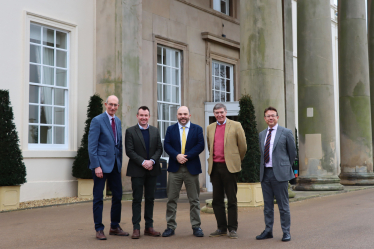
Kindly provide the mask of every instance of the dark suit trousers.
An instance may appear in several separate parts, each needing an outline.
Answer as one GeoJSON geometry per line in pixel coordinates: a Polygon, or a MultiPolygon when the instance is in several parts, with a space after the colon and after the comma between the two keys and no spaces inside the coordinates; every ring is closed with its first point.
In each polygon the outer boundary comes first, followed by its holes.
{"type": "Polygon", "coordinates": [[[143,194],[143,188],[144,190],[145,205],[144,212],[145,228],[153,227],[153,220],[154,200],[154,196],[156,185],[157,180],[157,176],[151,176],[149,171],[144,177],[131,177],[132,187],[133,192],[132,211],[133,215],[132,218],[133,228],[140,230],[141,212],[141,206],[143,194]]]}
{"type": "Polygon", "coordinates": [[[111,228],[118,228],[121,218],[121,209],[122,191],[122,187],[121,174],[118,170],[116,162],[115,165],[111,173],[103,173],[103,178],[99,178],[95,175],[95,171],[92,169],[94,183],[93,192],[94,199],[93,200],[93,213],[95,226],[95,230],[99,231],[104,229],[104,226],[102,222],[103,204],[103,193],[105,185],[105,181],[108,180],[108,184],[112,193],[111,218],[111,228]]]}
{"type": "Polygon", "coordinates": [[[211,175],[211,180],[213,187],[213,198],[212,205],[217,222],[217,228],[224,232],[228,230],[231,231],[233,230],[236,231],[238,227],[238,218],[237,195],[237,173],[231,173],[229,172],[225,163],[214,163],[211,175]],[[225,203],[224,204],[225,193],[228,201],[227,212],[228,210],[228,216],[226,220],[225,203]]]}
{"type": "Polygon", "coordinates": [[[288,194],[288,181],[284,181],[280,182],[275,179],[274,173],[272,168],[267,168],[265,167],[263,179],[261,183],[263,195],[264,203],[264,210],[265,224],[266,226],[265,231],[272,232],[274,220],[274,196],[275,196],[278,206],[280,214],[282,232],[286,233],[290,233],[290,214],[288,194]]]}

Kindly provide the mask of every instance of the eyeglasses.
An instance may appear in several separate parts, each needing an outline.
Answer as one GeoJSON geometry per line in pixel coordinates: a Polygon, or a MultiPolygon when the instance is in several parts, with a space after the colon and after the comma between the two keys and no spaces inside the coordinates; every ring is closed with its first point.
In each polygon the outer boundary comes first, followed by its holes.
{"type": "Polygon", "coordinates": [[[274,118],[278,116],[276,115],[267,115],[264,117],[269,118],[274,118]]]}

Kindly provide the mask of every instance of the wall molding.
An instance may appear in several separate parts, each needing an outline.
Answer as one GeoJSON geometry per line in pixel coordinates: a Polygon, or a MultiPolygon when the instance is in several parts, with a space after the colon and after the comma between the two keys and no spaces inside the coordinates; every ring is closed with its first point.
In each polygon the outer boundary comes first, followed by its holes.
{"type": "Polygon", "coordinates": [[[222,37],[220,37],[214,34],[207,32],[202,32],[201,35],[203,40],[205,40],[211,42],[219,43],[221,45],[227,46],[231,48],[238,49],[239,51],[240,47],[240,42],[239,42],[229,39],[222,37]]]}

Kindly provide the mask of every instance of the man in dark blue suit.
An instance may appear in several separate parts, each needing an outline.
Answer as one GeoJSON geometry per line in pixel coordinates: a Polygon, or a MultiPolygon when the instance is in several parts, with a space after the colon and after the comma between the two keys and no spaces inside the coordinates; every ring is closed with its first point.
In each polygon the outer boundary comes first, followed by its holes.
{"type": "Polygon", "coordinates": [[[190,204],[190,219],[194,235],[197,237],[203,237],[204,235],[202,230],[200,227],[201,223],[200,216],[200,204],[199,197],[200,191],[199,174],[202,173],[199,155],[204,149],[204,140],[202,127],[199,126],[190,122],[190,118],[191,116],[189,110],[186,106],[180,106],[177,112],[178,123],[168,127],[165,137],[164,144],[164,148],[169,156],[169,161],[168,172],[169,172],[167,189],[168,197],[166,216],[167,224],[167,229],[163,232],[162,236],[167,237],[174,235],[174,231],[177,226],[176,219],[177,203],[182,185],[184,182],[186,188],[187,194],[190,204]]]}
{"type": "Polygon", "coordinates": [[[122,141],[121,120],[114,115],[118,109],[118,98],[113,95],[108,97],[105,103],[106,111],[92,119],[88,137],[88,149],[90,161],[89,168],[92,170],[94,183],[93,194],[93,211],[96,234],[96,238],[100,240],[106,240],[103,230],[104,226],[102,222],[103,202],[103,192],[106,179],[112,192],[111,221],[111,227],[109,233],[111,235],[128,236],[129,234],[123,231],[119,225],[121,217],[122,184],[121,179],[122,157],[122,141]]]}

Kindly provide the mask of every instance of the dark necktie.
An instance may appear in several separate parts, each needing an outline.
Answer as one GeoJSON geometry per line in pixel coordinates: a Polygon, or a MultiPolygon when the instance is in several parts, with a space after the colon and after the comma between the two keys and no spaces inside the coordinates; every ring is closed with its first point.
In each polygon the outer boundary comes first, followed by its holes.
{"type": "Polygon", "coordinates": [[[270,159],[269,152],[270,148],[271,134],[271,133],[273,129],[269,129],[268,135],[266,141],[265,147],[264,158],[265,163],[268,163],[270,159]]]}
{"type": "Polygon", "coordinates": [[[115,124],[115,120],[116,119],[112,118],[112,122],[111,125],[114,137],[116,143],[116,139],[115,124]]]}

